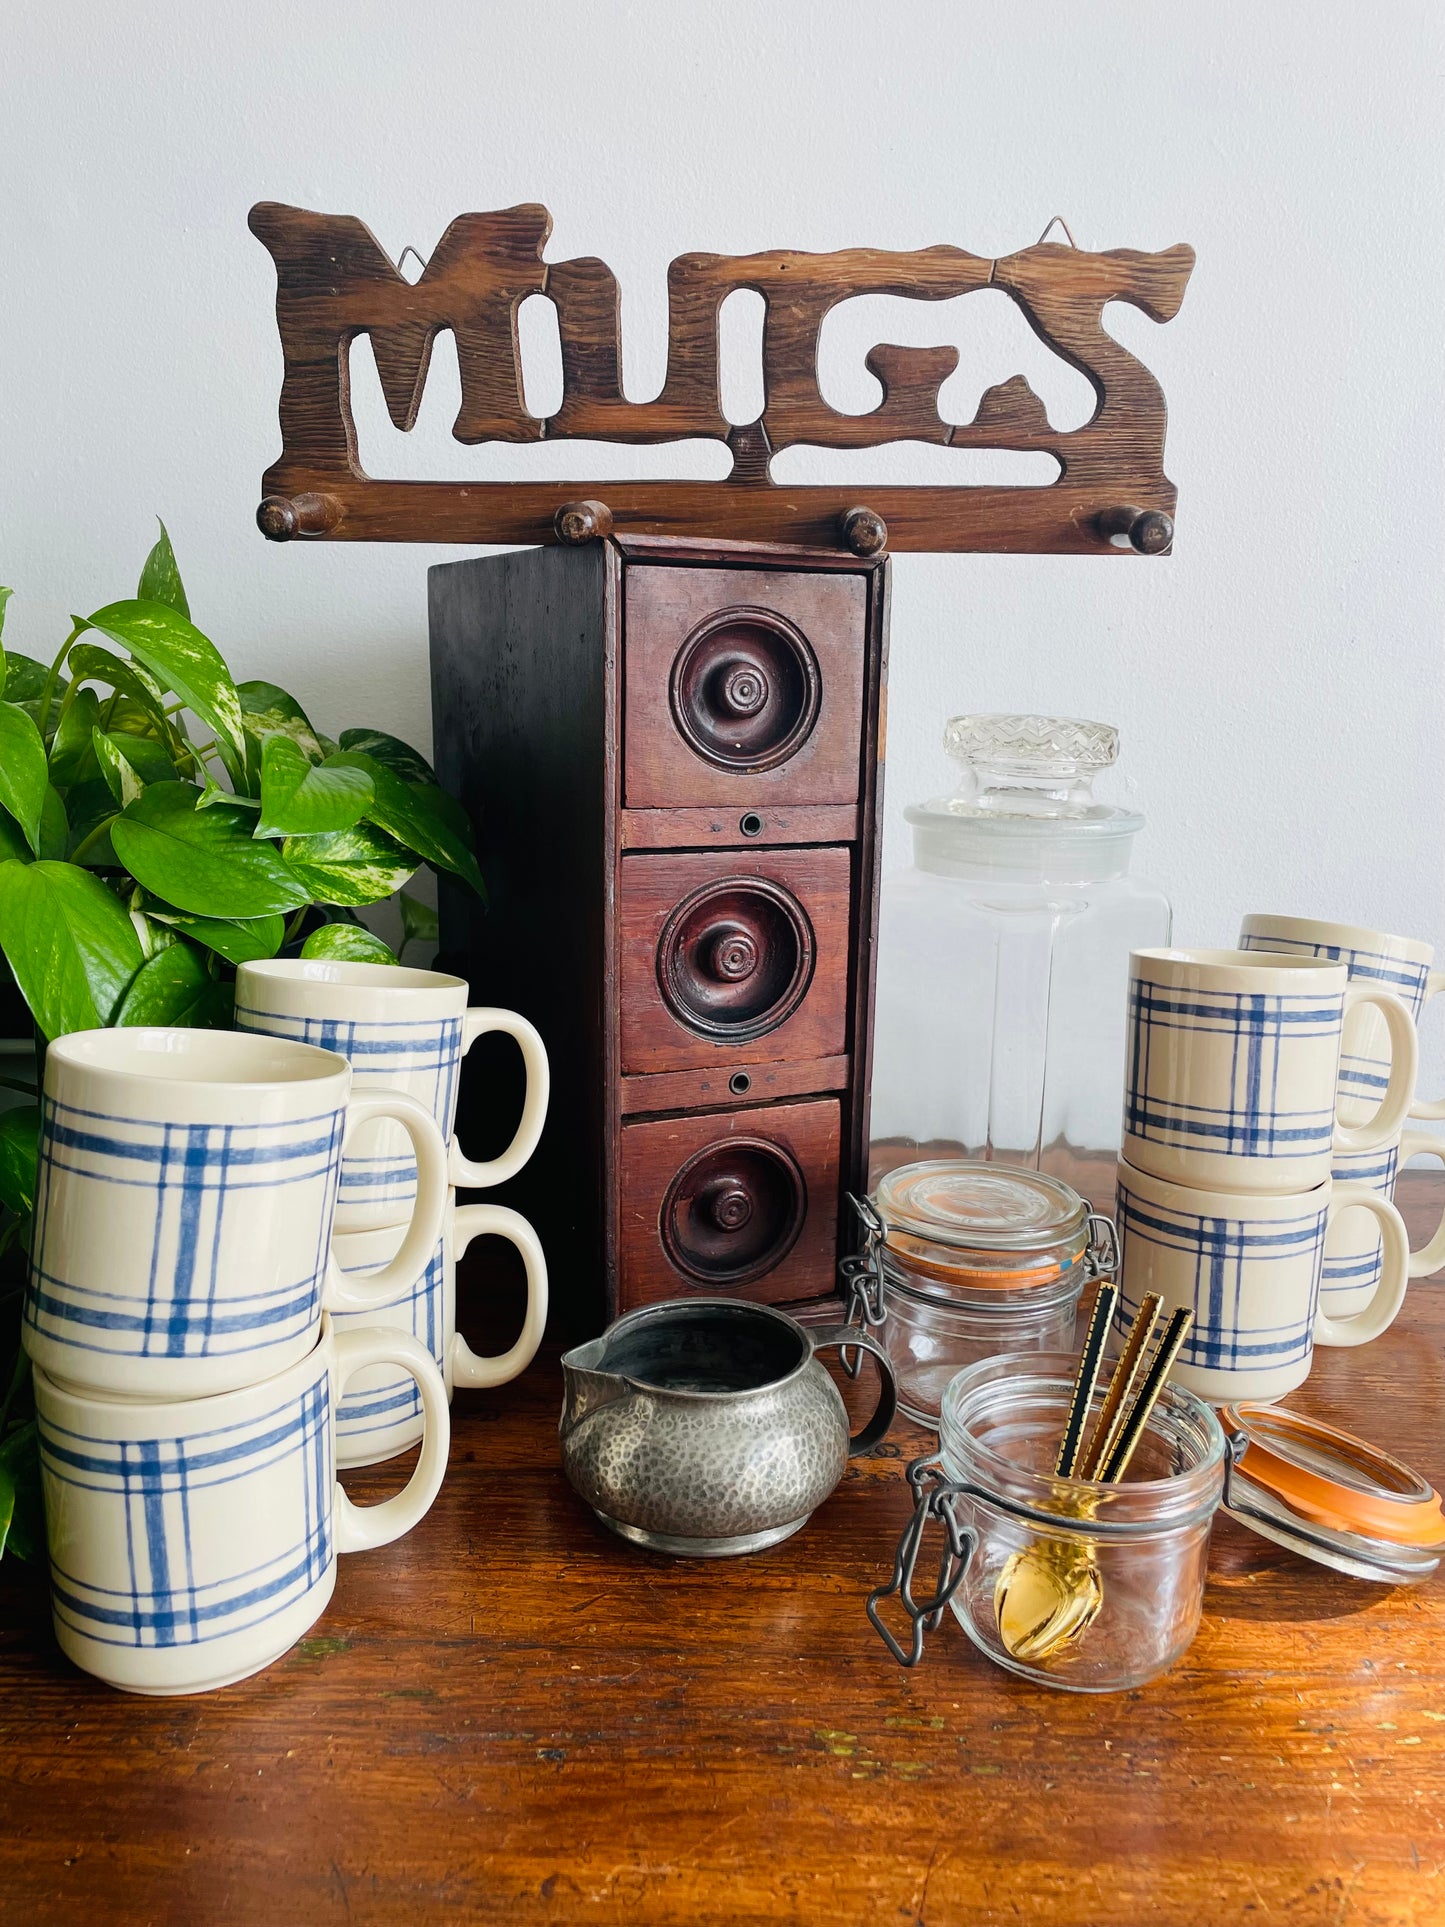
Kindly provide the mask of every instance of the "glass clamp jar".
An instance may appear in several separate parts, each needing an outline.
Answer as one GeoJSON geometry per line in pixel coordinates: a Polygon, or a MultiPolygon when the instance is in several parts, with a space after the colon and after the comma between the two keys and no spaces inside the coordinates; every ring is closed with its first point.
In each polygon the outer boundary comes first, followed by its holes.
{"type": "Polygon", "coordinates": [[[862,1249],[839,1267],[849,1293],[849,1319],[877,1329],[898,1377],[900,1407],[911,1419],[937,1429],[944,1388],[959,1370],[998,1353],[1065,1349],[1072,1343],[1078,1302],[1085,1284],[1115,1274],[1119,1244],[1113,1220],[1098,1213],[1064,1181],[1032,1170],[959,1159],[939,1159],[902,1166],[882,1178],[871,1200],[851,1200],[863,1224],[862,1249]]]}
{"type": "Polygon", "coordinates": [[[999,1666],[1040,1684],[1063,1690],[1094,1693],[1134,1689],[1174,1665],[1193,1641],[1201,1617],[1211,1519],[1224,1498],[1230,1451],[1217,1416],[1203,1400],[1177,1386],[1165,1386],[1133,1462],[1140,1476],[1112,1485],[1058,1477],[1052,1468],[1078,1364],[1072,1352],[997,1356],[958,1374],[944,1395],[940,1454],[915,1461],[907,1470],[916,1505],[898,1545],[891,1578],[867,1597],[868,1616],[896,1661],[909,1668],[920,1660],[926,1631],[935,1629],[949,1606],[974,1645],[999,1666]],[[1002,1599],[1011,1575],[1025,1559],[1045,1566],[1062,1592],[1088,1590],[1093,1610],[1077,1617],[1074,1632],[1035,1655],[1006,1640],[1002,1599]],[[936,1585],[926,1598],[915,1597],[914,1578],[927,1526],[936,1520],[945,1530],[936,1585]],[[909,1644],[901,1643],[881,1616],[884,1602],[897,1596],[909,1621],[909,1644]]]}

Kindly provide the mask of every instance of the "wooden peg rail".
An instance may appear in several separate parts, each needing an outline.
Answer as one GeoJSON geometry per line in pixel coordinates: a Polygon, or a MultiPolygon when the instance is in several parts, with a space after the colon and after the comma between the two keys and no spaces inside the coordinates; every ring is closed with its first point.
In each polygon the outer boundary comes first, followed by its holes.
{"type": "Polygon", "coordinates": [[[1163,472],[1166,402],[1155,376],[1103,328],[1104,305],[1124,300],[1160,323],[1177,314],[1195,258],[1189,246],[1094,253],[1047,241],[994,261],[946,244],[908,253],[859,248],[824,254],[777,250],[748,256],[682,255],[668,269],[669,351],[665,387],[653,401],[635,404],[622,395],[619,286],[602,260],[543,261],[552,217],[537,203],[455,218],[416,283],[408,282],[360,220],[260,202],[249,223],[276,263],[278,324],[284,358],[280,458],[266,473],[258,523],[268,537],[484,543],[577,542],[616,532],[841,546],[865,556],[892,549],[1163,553],[1171,544],[1176,491],[1163,472]],[[576,439],[647,445],[703,437],[727,443],[734,466],[724,481],[417,482],[371,480],[360,467],[348,389],[351,342],[369,333],[391,422],[402,432],[415,426],[436,334],[449,329],[455,337],[463,398],[452,433],[464,444],[576,439]],[[1007,292],[1044,343],[1088,378],[1098,401],[1090,420],[1070,432],[1055,429],[1023,374],[989,388],[969,424],[945,422],[938,393],[959,362],[956,348],[878,344],[864,359],[885,393],[870,414],[844,415],[822,398],[817,363],[820,326],[835,304],[866,293],[940,300],[987,287],[1007,292]],[[770,479],[771,456],[793,444],[864,450],[903,440],[946,447],[1047,453],[1059,462],[1059,479],[1046,485],[779,486],[770,479]],[[737,288],[757,290],[767,303],[762,352],[766,404],[757,422],[732,426],[721,411],[718,309],[737,288]],[[556,306],[564,381],[562,406],[547,419],[529,414],[523,394],[516,311],[534,293],[556,306]]]}

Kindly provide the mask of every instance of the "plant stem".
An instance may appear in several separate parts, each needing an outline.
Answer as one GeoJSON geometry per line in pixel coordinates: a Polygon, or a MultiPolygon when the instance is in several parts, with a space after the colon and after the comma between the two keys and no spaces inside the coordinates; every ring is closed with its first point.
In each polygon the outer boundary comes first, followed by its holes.
{"type": "Polygon", "coordinates": [[[86,854],[110,828],[121,812],[116,811],[107,816],[88,834],[71,854],[68,861],[75,864],[83,864],[86,854]]]}
{"type": "Polygon", "coordinates": [[[292,942],[299,933],[305,918],[312,906],[308,904],[297,911],[287,927],[282,942],[282,947],[292,942]]]}
{"type": "Polygon", "coordinates": [[[49,670],[41,694],[38,716],[39,731],[44,740],[51,702],[62,665],[72,644],[84,630],[85,624],[76,622],[65,642],[55,657],[49,670]]]}

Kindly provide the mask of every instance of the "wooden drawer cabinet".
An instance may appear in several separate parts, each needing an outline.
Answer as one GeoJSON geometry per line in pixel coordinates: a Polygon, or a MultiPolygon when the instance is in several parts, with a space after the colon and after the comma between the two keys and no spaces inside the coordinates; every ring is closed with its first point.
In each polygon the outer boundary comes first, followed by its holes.
{"type": "Polygon", "coordinates": [[[867,589],[864,576],[643,566],[627,571],[624,600],[625,645],[624,802],[629,809],[727,803],[741,812],[774,804],[853,803],[859,795],[867,589]]]}
{"type": "MultiPolygon", "coordinates": [[[[468,974],[476,1001],[519,1009],[543,1032],[552,1062],[552,1110],[537,1155],[517,1179],[487,1195],[530,1216],[549,1256],[556,1326],[569,1337],[597,1330],[620,1309],[685,1290],[736,1291],[777,1302],[816,1299],[834,1292],[840,1240],[853,1242],[841,1195],[864,1184],[888,564],[825,551],[622,538],[577,547],[522,551],[439,566],[430,571],[434,727],[438,775],[470,812],[491,897],[488,911],[444,880],[440,966],[468,974]]],[[[482,1039],[463,1079],[458,1131],[478,1156],[506,1135],[516,1111],[505,1048],[482,1039]]]]}
{"type": "Polygon", "coordinates": [[[622,1073],[627,1074],[705,1066],[724,1056],[736,1063],[829,1057],[847,1049],[851,852],[843,848],[629,855],[622,859],[619,904],[622,1073]]]}
{"type": "Polygon", "coordinates": [[[798,1102],[624,1124],[621,1134],[620,1185],[619,1307],[626,1308],[693,1291],[704,1294],[728,1292],[771,1303],[822,1296],[833,1288],[837,1251],[837,1198],[840,1146],[840,1104],[836,1101],[798,1102]]]}

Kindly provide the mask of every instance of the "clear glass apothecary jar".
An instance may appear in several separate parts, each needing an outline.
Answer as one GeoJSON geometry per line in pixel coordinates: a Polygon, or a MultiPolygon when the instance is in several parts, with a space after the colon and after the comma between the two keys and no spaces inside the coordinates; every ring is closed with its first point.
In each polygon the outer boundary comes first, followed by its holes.
{"type": "Polygon", "coordinates": [[[1129,951],[1168,943],[1172,917],[1165,895],[1129,867],[1142,815],[1095,799],[1091,785],[1118,757],[1118,731],[1102,722],[1020,715],[966,715],[947,724],[944,747],[963,767],[956,793],[905,809],[913,838],[913,866],[885,878],[881,893],[870,1133],[870,1185],[895,1164],[945,1154],[1042,1168],[1084,1190],[1109,1180],[1119,1141],[1129,951]]]}
{"type": "Polygon", "coordinates": [[[843,1267],[853,1292],[850,1315],[875,1326],[895,1370],[900,1408],[915,1421],[937,1429],[944,1390],[960,1369],[998,1354],[1065,1349],[1072,1343],[1080,1293],[1087,1282],[1114,1273],[1118,1242],[1112,1220],[1102,1217],[1065,1182],[1034,1171],[975,1161],[940,1159],[900,1166],[882,1178],[869,1202],[858,1205],[863,1245],[861,1256],[843,1267]]]}
{"type": "Polygon", "coordinates": [[[1193,1641],[1201,1618],[1211,1521],[1224,1493],[1227,1447],[1219,1419],[1206,1403],[1180,1387],[1165,1386],[1125,1479],[1115,1484],[1060,1478],[1052,1470],[1078,1361],[1062,1353],[999,1356],[970,1368],[953,1379],[942,1402],[940,1455],[909,1468],[918,1506],[901,1542],[892,1580],[869,1597],[869,1615],[899,1662],[911,1666],[921,1656],[924,1632],[947,1604],[973,1644],[996,1664],[1036,1683],[1063,1690],[1094,1693],[1135,1689],[1175,1664],[1193,1641]],[[1006,1638],[1009,1594],[1030,1578],[1048,1600],[1085,1602],[1071,1617],[1056,1611],[1059,1636],[1034,1642],[1006,1638]],[[936,1553],[922,1542],[930,1520],[948,1535],[937,1592],[916,1599],[913,1580],[921,1555],[931,1576],[936,1553]],[[890,1597],[901,1597],[911,1623],[907,1648],[890,1629],[890,1597]]]}

